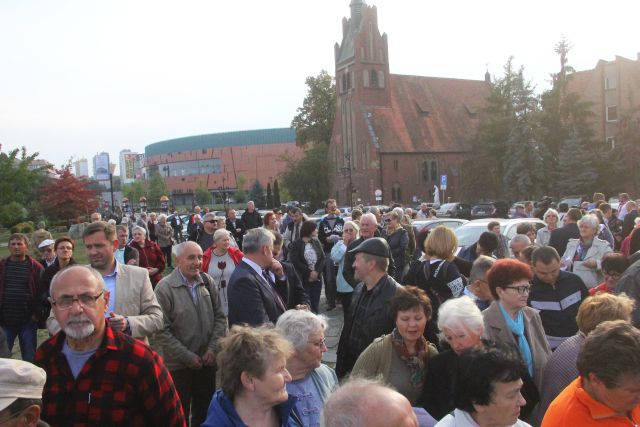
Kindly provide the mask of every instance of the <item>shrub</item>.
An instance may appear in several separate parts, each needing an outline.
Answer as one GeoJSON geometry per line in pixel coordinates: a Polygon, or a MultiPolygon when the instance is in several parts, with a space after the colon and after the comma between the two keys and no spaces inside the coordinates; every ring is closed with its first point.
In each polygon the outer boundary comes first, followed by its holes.
{"type": "Polygon", "coordinates": [[[33,232],[34,230],[34,226],[32,222],[21,222],[11,227],[11,233],[21,233],[28,234],[33,232]]]}
{"type": "Polygon", "coordinates": [[[20,203],[16,202],[12,202],[0,208],[0,224],[7,228],[9,228],[27,219],[28,212],[20,203]]]}

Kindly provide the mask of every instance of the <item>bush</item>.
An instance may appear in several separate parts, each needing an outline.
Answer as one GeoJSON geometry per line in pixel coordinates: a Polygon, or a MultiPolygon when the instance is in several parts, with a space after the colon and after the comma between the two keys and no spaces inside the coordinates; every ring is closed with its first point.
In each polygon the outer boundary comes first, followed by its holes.
{"type": "Polygon", "coordinates": [[[29,234],[33,232],[34,230],[34,226],[32,222],[21,222],[11,227],[11,233],[18,233],[29,234]]]}
{"type": "Polygon", "coordinates": [[[28,213],[24,206],[17,202],[12,202],[8,204],[0,207],[0,222],[4,227],[9,228],[21,222],[26,220],[28,213]]]}

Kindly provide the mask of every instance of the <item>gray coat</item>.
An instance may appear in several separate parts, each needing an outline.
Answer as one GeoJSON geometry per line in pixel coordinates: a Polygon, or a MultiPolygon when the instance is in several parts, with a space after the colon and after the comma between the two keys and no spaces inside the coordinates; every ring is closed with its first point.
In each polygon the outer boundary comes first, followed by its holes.
{"type": "MultiPolygon", "coordinates": [[[[529,344],[532,354],[534,374],[533,378],[538,390],[541,390],[543,372],[548,359],[551,353],[545,334],[539,314],[533,309],[529,307],[523,307],[523,311],[525,335],[529,344]]],[[[485,337],[490,340],[514,345],[517,347],[518,344],[513,334],[507,325],[496,300],[489,307],[482,312],[484,320],[485,332],[485,337]]]]}

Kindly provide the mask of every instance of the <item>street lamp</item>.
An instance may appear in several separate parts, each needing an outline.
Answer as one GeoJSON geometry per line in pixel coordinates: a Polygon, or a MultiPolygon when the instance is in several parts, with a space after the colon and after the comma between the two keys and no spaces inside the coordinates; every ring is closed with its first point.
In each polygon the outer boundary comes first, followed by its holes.
{"type": "Polygon", "coordinates": [[[167,164],[162,167],[162,169],[165,173],[166,178],[167,177],[170,177],[170,166],[167,164]]]}
{"type": "Polygon", "coordinates": [[[352,177],[352,173],[350,154],[345,154],[346,166],[340,169],[344,177],[348,179],[348,194],[349,206],[353,209],[353,192],[352,177]]]}

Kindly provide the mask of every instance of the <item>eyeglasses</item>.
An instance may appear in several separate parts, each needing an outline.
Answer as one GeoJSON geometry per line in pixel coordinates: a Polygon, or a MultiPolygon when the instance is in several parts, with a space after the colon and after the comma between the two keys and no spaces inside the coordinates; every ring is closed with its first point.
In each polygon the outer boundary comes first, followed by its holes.
{"type": "Polygon", "coordinates": [[[531,286],[527,285],[523,285],[519,286],[508,286],[505,288],[509,289],[513,289],[517,290],[517,293],[521,295],[525,294],[530,292],[531,286]]]}
{"type": "Polygon", "coordinates": [[[319,348],[322,348],[326,346],[326,342],[324,337],[322,340],[316,342],[312,342],[311,344],[319,348]]]}
{"type": "Polygon", "coordinates": [[[92,308],[96,306],[96,301],[104,294],[104,290],[95,296],[87,294],[82,294],[75,297],[69,296],[64,296],[56,300],[51,300],[52,304],[57,306],[61,310],[68,310],[73,306],[73,302],[78,301],[79,305],[83,307],[92,308]]]}
{"type": "Polygon", "coordinates": [[[605,276],[608,276],[614,279],[617,279],[621,277],[621,273],[616,272],[612,271],[609,271],[604,273],[605,276]]]}
{"type": "Polygon", "coordinates": [[[216,223],[216,225],[218,221],[216,220],[207,220],[204,222],[209,223],[216,223]]]}
{"type": "Polygon", "coordinates": [[[346,228],[342,231],[347,232],[351,233],[356,231],[353,229],[346,229],[346,228]]]}

